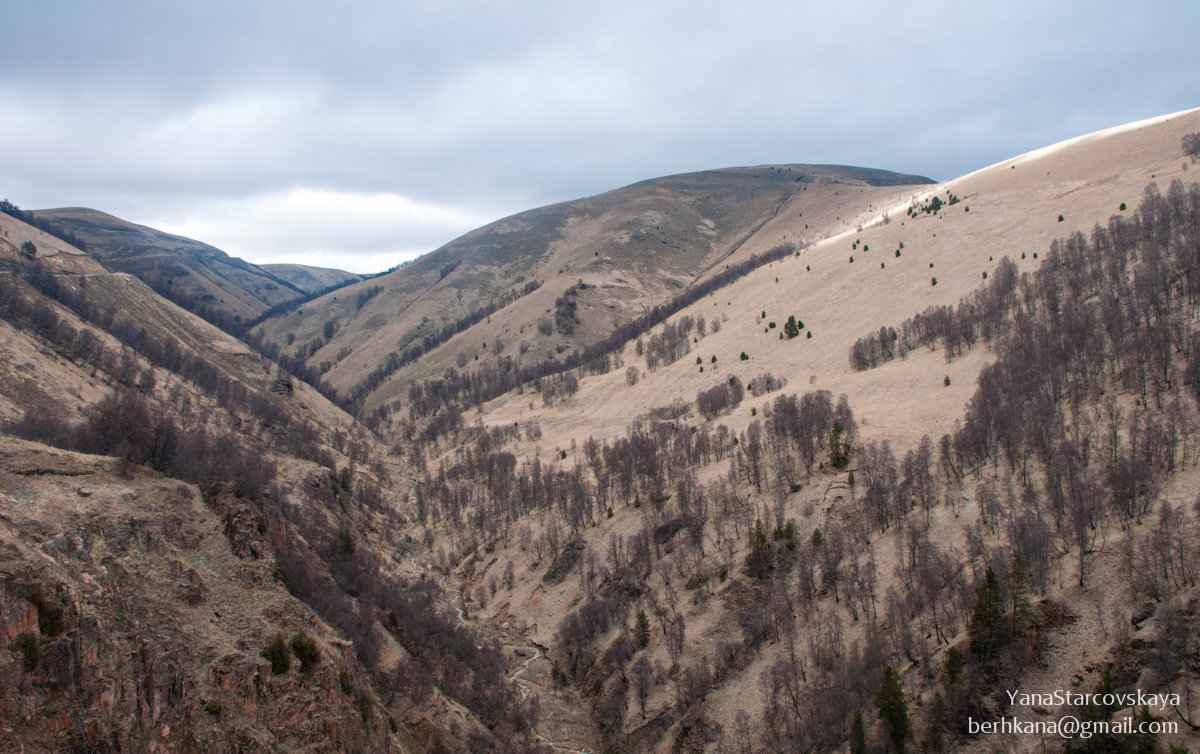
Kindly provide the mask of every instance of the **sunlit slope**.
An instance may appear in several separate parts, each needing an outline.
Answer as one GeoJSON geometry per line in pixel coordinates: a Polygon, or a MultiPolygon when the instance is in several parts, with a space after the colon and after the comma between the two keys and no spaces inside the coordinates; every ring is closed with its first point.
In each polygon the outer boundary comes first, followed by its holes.
{"type": "MultiPolygon", "coordinates": [[[[570,440],[621,432],[632,418],[675,400],[695,402],[696,392],[736,375],[744,382],[765,371],[788,379],[788,392],[824,389],[848,395],[869,436],[906,442],[947,431],[974,390],[976,372],[992,356],[980,348],[948,365],[941,351],[917,353],[865,373],[852,371],[847,354],[856,339],[883,326],[894,326],[933,305],[954,304],[984,283],[984,277],[1007,255],[1024,272],[1035,268],[1053,240],[1105,224],[1111,216],[1136,207],[1148,182],[1157,182],[1164,191],[1174,178],[1191,179],[1197,169],[1184,159],[1180,145],[1183,135],[1200,130],[1200,110],[1193,110],[1081,137],[1005,161],[954,180],[913,190],[903,201],[859,219],[862,224],[814,244],[797,255],[762,268],[679,314],[726,319],[720,331],[701,338],[687,357],[647,374],[636,386],[627,386],[624,369],[582,380],[579,393],[550,410],[516,394],[497,400],[486,414],[486,421],[501,423],[538,418],[549,447],[569,445],[570,440]],[[796,315],[805,327],[797,339],[779,340],[788,316],[796,315]],[[906,211],[936,196],[946,203],[936,214],[906,211]]],[[[770,239],[751,239],[746,245],[802,234],[804,221],[779,219],[769,226],[770,239]]],[[[751,419],[748,407],[723,421],[744,425],[751,419]]],[[[645,363],[627,347],[624,360],[646,372],[645,363]]]]}
{"type": "Polygon", "coordinates": [[[325,371],[324,380],[341,392],[350,391],[394,352],[402,352],[430,335],[490,305],[496,309],[486,322],[436,349],[386,383],[364,401],[368,408],[404,395],[410,382],[456,367],[507,355],[524,365],[603,339],[617,326],[730,265],[785,242],[819,238],[841,229],[859,217],[928,185],[928,179],[860,168],[792,165],[710,171],[651,180],[589,198],[528,211],[483,227],[390,273],[335,292],[268,321],[259,328],[267,339],[325,371]],[[538,327],[540,318],[555,319],[556,301],[573,286],[574,321],[570,328],[538,327]],[[506,293],[520,292],[533,281],[541,288],[505,306],[496,305],[506,293]]]}

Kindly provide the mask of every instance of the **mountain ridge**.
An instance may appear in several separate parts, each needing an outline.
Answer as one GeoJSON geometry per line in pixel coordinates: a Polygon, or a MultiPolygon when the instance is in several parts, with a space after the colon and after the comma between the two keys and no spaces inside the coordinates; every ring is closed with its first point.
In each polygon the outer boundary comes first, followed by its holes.
{"type": "MultiPolygon", "coordinates": [[[[719,178],[721,190],[699,195],[712,176],[636,185],[574,214],[561,206],[517,215],[404,273],[357,282],[263,323],[262,349],[319,366],[344,396],[372,367],[372,337],[392,351],[431,340],[419,357],[384,377],[351,417],[284,373],[277,361],[171,305],[129,274],[112,272],[36,230],[0,217],[1,413],[5,419],[0,456],[52,470],[112,467],[94,493],[138,521],[159,510],[148,465],[180,477],[173,485],[219,514],[225,538],[326,622],[305,624],[328,651],[345,646],[346,682],[281,675],[289,691],[317,691],[309,711],[341,741],[351,700],[373,727],[372,742],[405,750],[548,747],[595,751],[844,750],[855,710],[870,709],[885,678],[899,685],[915,747],[1040,751],[1041,737],[970,735],[962,720],[1046,714],[1005,697],[1002,688],[1179,689],[1200,698],[1200,674],[1193,664],[1200,611],[1196,451],[1200,419],[1200,265],[1195,254],[1200,190],[1180,141],[1200,131],[1200,109],[1048,147],[942,183],[873,187],[847,176],[800,182],[782,166],[719,178]],[[570,361],[609,334],[621,341],[594,363],[570,361]],[[158,434],[114,433],[142,410],[158,434]],[[164,442],[173,426],[185,453],[164,442]]],[[[23,508],[11,566],[42,574],[42,592],[0,589],[24,637],[6,666],[24,699],[41,699],[53,678],[21,667],[36,649],[57,654],[61,641],[32,622],[39,605],[117,618],[68,595],[82,575],[45,570],[43,554],[67,558],[79,548],[46,504],[23,508]]],[[[259,652],[270,633],[295,626],[251,612],[221,641],[241,641],[237,688],[280,682],[259,652]]],[[[0,472],[0,486],[31,500],[63,496],[82,512],[88,500],[69,479],[0,472]]],[[[1097,737],[1110,750],[1196,744],[1184,724],[1153,739],[1097,737]]],[[[862,714],[868,749],[888,746],[890,722],[862,714]]],[[[230,737],[259,730],[241,717],[207,719],[230,737]]],[[[169,698],[170,715],[203,713],[187,696],[169,698]]],[[[204,582],[229,564],[195,565],[204,582]]]]}

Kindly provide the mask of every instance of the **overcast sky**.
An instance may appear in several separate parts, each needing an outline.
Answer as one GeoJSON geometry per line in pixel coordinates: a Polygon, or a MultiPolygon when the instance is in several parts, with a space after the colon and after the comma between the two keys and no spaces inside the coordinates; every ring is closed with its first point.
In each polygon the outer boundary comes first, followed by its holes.
{"type": "Polygon", "coordinates": [[[1200,78],[1194,50],[1200,2],[1028,2],[974,3],[617,1],[351,2],[180,0],[64,1],[5,3],[0,43],[0,194],[27,209],[83,205],[204,241],[254,262],[292,261],[364,272],[378,271],[436,247],[473,228],[517,211],[603,192],[647,178],[711,168],[768,163],[841,163],[947,178],[1082,133],[1200,105],[1200,78]]]}

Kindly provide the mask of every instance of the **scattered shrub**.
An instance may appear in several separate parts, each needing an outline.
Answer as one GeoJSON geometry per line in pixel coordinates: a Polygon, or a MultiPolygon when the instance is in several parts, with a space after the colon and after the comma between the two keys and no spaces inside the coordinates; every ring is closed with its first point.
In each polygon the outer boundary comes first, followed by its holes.
{"type": "Polygon", "coordinates": [[[373,705],[373,701],[368,691],[364,689],[360,689],[356,698],[355,705],[359,711],[363,722],[365,722],[369,719],[371,711],[373,705]]]}
{"type": "Polygon", "coordinates": [[[319,662],[321,655],[321,651],[315,640],[302,630],[294,634],[290,642],[291,649],[301,664],[301,671],[305,673],[311,672],[319,662]]]}
{"type": "Polygon", "coordinates": [[[22,668],[27,673],[34,671],[38,666],[40,659],[40,655],[37,636],[31,632],[25,632],[17,636],[9,649],[22,655],[22,668]]]}
{"type": "Polygon", "coordinates": [[[272,673],[277,675],[286,673],[290,669],[291,663],[291,657],[286,637],[281,633],[276,633],[264,649],[260,652],[260,656],[269,661],[271,665],[272,673]]]}

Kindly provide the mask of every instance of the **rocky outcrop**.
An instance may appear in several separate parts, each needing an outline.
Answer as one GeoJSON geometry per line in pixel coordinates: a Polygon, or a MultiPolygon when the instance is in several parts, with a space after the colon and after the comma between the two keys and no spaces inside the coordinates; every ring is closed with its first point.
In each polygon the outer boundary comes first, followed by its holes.
{"type": "Polygon", "coordinates": [[[6,742],[31,751],[267,752],[272,751],[402,751],[373,695],[347,695],[342,675],[356,691],[372,688],[356,664],[353,649],[269,577],[274,562],[251,507],[232,502],[222,517],[205,505],[196,489],[144,472],[125,478],[105,470],[103,460],[52,450],[0,437],[0,591],[0,729],[6,742]],[[260,653],[277,632],[291,638],[302,631],[316,640],[321,660],[306,674],[295,660],[286,672],[276,673],[260,653]],[[43,471],[23,474],[35,460],[43,471]]]}

